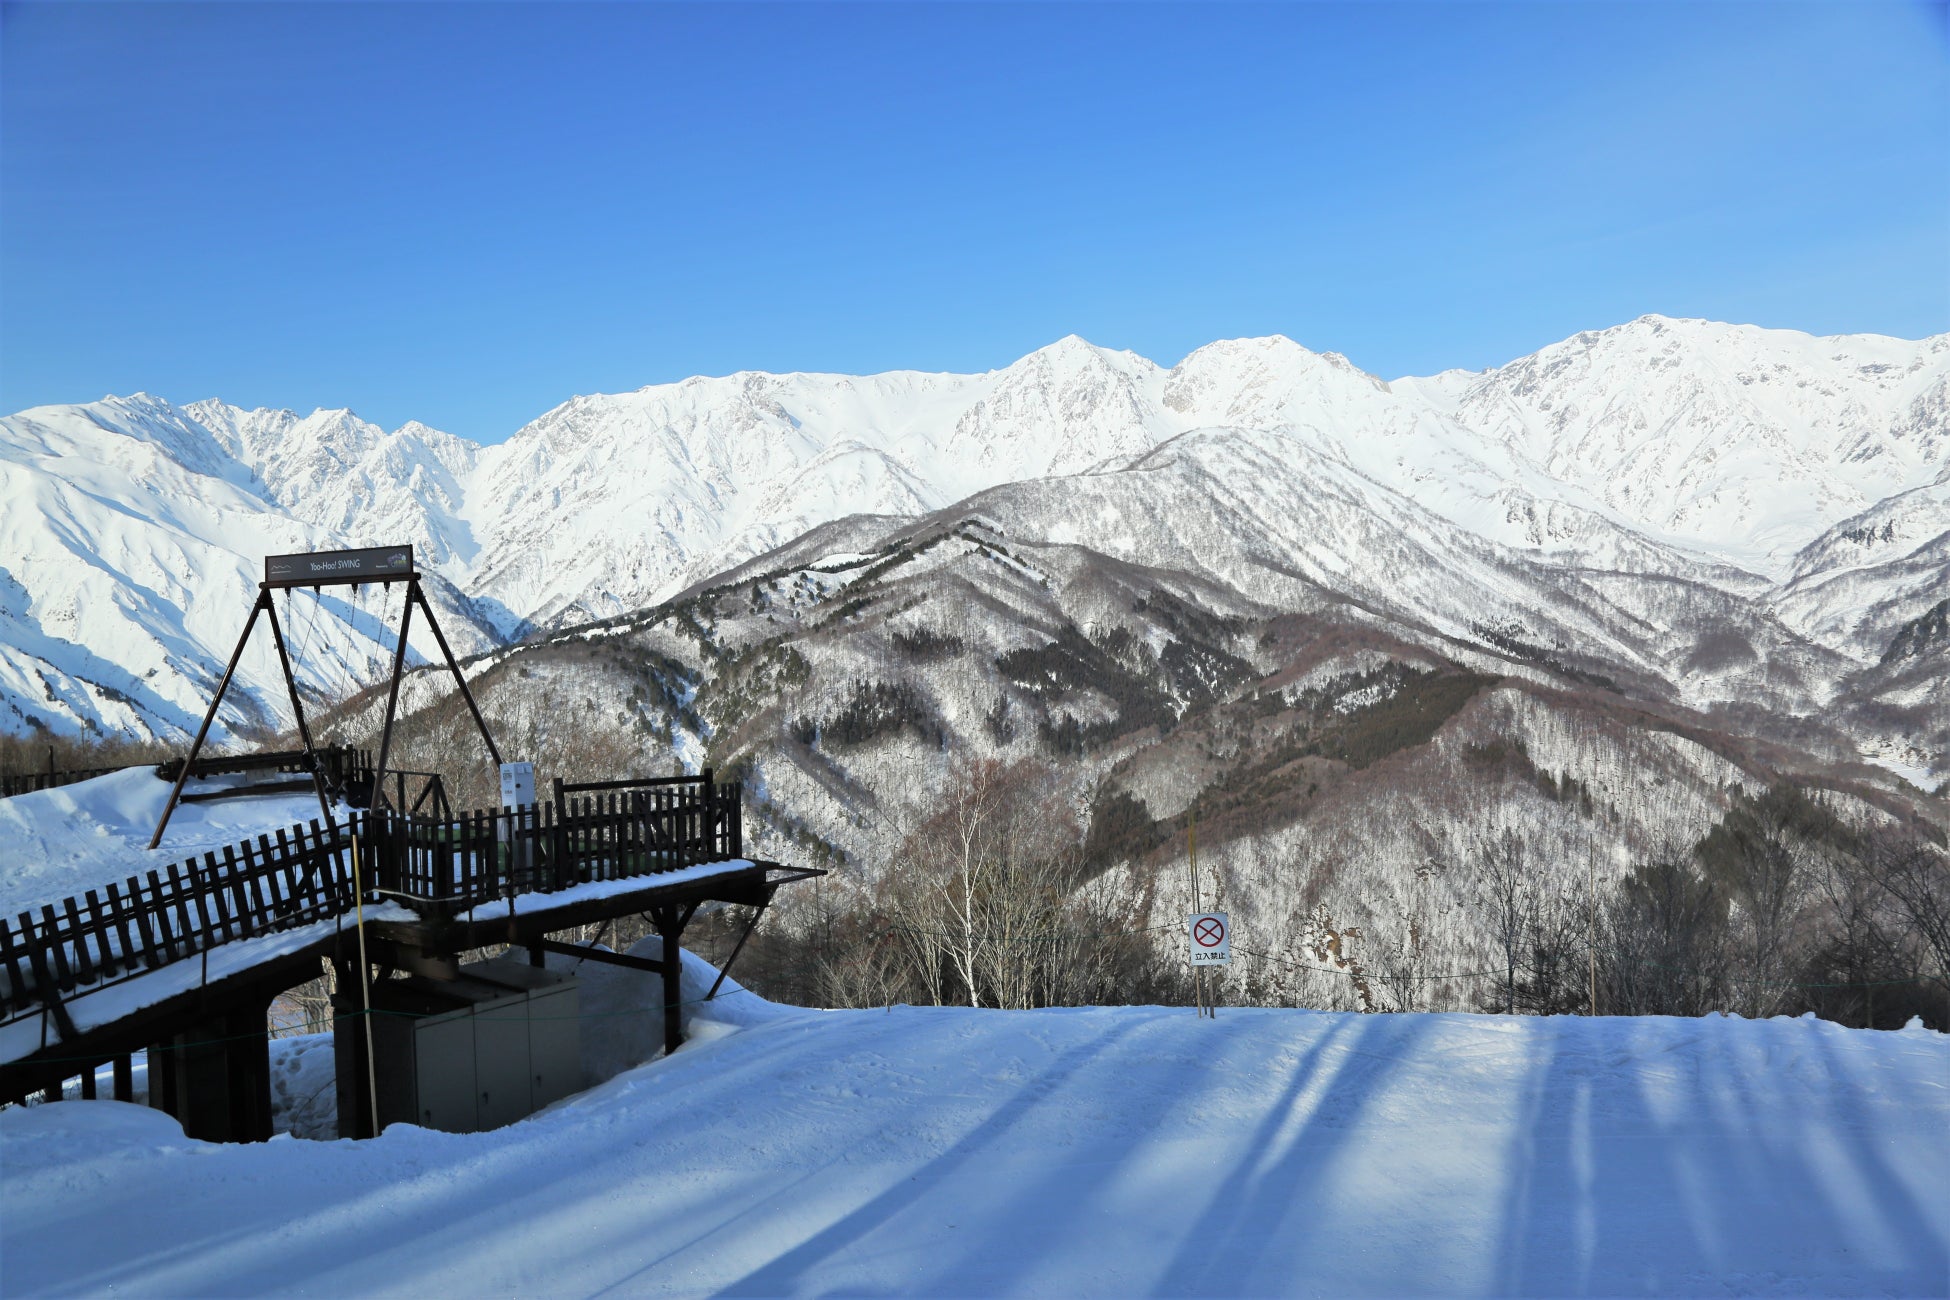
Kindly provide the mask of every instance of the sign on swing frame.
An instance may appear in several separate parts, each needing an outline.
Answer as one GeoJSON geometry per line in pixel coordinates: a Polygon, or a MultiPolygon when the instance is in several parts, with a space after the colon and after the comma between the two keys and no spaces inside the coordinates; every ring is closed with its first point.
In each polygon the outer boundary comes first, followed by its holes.
{"type": "Polygon", "coordinates": [[[266,556],[263,587],[272,588],[350,584],[416,578],[415,570],[411,544],[361,549],[266,556]]]}
{"type": "Polygon", "coordinates": [[[1230,946],[1230,928],[1228,914],[1220,912],[1196,913],[1188,917],[1188,939],[1191,966],[1197,967],[1229,965],[1231,961],[1230,946]]]}

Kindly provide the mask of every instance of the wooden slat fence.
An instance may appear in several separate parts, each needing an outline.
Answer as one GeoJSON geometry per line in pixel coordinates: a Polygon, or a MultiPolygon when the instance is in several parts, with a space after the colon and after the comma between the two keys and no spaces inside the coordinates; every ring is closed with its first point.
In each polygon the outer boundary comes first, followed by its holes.
{"type": "Polygon", "coordinates": [[[353,905],[349,836],[363,828],[358,818],[335,828],[321,828],[317,820],[143,873],[0,922],[0,1010],[6,1019],[40,1009],[50,988],[62,999],[112,986],[235,940],[294,928],[345,913],[353,905]]]}
{"type": "MultiPolygon", "coordinates": [[[[139,763],[95,768],[0,774],[0,799],[57,788],[136,767],[153,767],[162,779],[173,780],[182,768],[182,758],[155,763],[139,763]]],[[[288,774],[306,773],[301,751],[281,751],[269,754],[204,756],[196,762],[192,775],[203,776],[237,772],[270,771],[288,774]]],[[[326,746],[317,751],[319,763],[331,788],[342,788],[349,780],[372,775],[372,751],[344,746],[326,746]]]]}

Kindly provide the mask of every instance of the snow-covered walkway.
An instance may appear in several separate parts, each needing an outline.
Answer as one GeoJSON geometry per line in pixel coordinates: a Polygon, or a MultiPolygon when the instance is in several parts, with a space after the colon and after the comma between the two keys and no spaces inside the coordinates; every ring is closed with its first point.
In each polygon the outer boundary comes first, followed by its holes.
{"type": "Polygon", "coordinates": [[[1226,1009],[1214,1023],[1179,1009],[787,1011],[743,995],[714,1007],[687,1048],[507,1130],[463,1137],[398,1126],[376,1141],[217,1147],[186,1141],[167,1116],[115,1103],[64,1103],[0,1116],[0,1290],[7,1294],[622,1295],[1942,1295],[1950,1290],[1950,1038],[1923,1030],[1876,1034],[1801,1021],[1376,1016],[1226,1009]]]}

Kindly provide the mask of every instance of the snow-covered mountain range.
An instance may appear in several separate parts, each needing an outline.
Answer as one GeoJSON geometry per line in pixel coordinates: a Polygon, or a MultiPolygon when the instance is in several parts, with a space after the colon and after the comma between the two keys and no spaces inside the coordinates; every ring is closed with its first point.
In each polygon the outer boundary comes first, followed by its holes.
{"type": "MultiPolygon", "coordinates": [[[[191,727],[248,610],[263,553],[411,540],[441,581],[435,594],[458,650],[482,649],[526,631],[641,608],[849,515],[891,516],[876,533],[1007,484],[1023,484],[992,504],[1014,535],[1214,577],[1257,593],[1328,593],[1462,641],[1518,640],[1655,681],[1686,703],[1821,709],[1877,671],[1903,700],[1930,687],[1899,672],[1950,590],[1950,335],[1915,342],[1868,335],[1834,337],[1653,317],[1579,335],[1500,368],[1386,381],[1281,337],[1214,342],[1170,368],[1069,337],[989,374],[733,375],[570,399],[497,445],[481,446],[414,423],[388,433],[345,411],[247,411],[211,400],[180,406],[146,395],[24,411],[0,422],[0,727],[101,727],[168,736],[191,727]],[[1734,627],[1734,642],[1702,655],[1701,627],[1734,627]]],[[[286,606],[309,689],[337,695],[378,676],[398,596],[295,593],[286,606]]],[[[281,717],[281,689],[267,642],[241,669],[259,723],[281,717]]]]}

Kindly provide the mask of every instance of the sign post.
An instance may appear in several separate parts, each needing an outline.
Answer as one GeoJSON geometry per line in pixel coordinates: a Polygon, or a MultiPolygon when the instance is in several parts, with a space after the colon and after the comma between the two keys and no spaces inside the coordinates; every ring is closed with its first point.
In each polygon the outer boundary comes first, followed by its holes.
{"type": "Polygon", "coordinates": [[[1189,955],[1198,1016],[1216,1018],[1217,975],[1213,977],[1212,997],[1207,996],[1205,968],[1229,966],[1231,960],[1229,919],[1226,913],[1204,910],[1201,879],[1196,852],[1196,811],[1194,807],[1188,826],[1188,862],[1193,912],[1187,918],[1189,955]]]}
{"type": "Polygon", "coordinates": [[[1198,992],[1199,1015],[1216,1018],[1216,996],[1207,998],[1205,987],[1205,970],[1209,967],[1222,967],[1231,964],[1229,915],[1222,912],[1195,912],[1187,917],[1189,958],[1198,992]]]}

